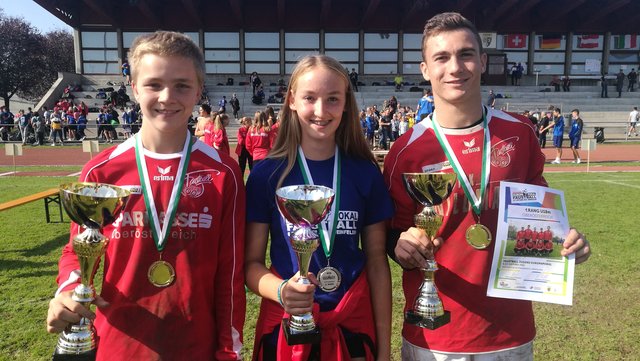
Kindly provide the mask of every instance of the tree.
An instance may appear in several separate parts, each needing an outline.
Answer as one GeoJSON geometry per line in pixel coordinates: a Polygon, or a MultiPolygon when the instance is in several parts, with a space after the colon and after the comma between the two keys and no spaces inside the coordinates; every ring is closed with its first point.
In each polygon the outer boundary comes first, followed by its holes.
{"type": "Polygon", "coordinates": [[[20,18],[5,17],[0,11],[0,96],[4,101],[4,105],[9,109],[9,100],[16,94],[23,98],[35,101],[41,98],[55,81],[58,71],[74,71],[73,37],[69,34],[65,35],[63,31],[55,31],[46,35],[41,35],[37,30],[20,18]]]}

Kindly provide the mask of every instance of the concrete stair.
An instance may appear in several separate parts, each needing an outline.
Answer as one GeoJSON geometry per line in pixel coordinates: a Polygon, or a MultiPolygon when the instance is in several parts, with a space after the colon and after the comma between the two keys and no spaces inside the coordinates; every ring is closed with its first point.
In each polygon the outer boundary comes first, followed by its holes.
{"type": "MultiPolygon", "coordinates": [[[[608,127],[607,138],[624,138],[629,113],[633,106],[640,106],[640,91],[631,93],[624,91],[621,98],[617,98],[615,87],[609,86],[609,98],[605,99],[600,98],[600,86],[573,86],[570,92],[555,92],[547,86],[522,85],[517,87],[509,86],[482,86],[483,100],[487,100],[489,89],[505,97],[496,99],[496,108],[521,113],[524,109],[532,111],[546,111],[550,104],[561,108],[564,115],[568,115],[574,107],[580,110],[582,118],[585,122],[585,135],[592,134],[594,127],[608,127]],[[540,91],[548,88],[552,91],[540,91]]],[[[235,77],[235,85],[220,85],[226,77],[207,77],[205,83],[212,108],[216,111],[218,100],[226,95],[228,101],[233,93],[237,94],[241,108],[238,116],[247,116],[252,118],[256,111],[261,111],[268,105],[266,99],[277,92],[278,87],[268,84],[277,82],[276,78],[263,81],[265,93],[265,103],[258,105],[251,103],[252,89],[250,85],[237,85],[239,77],[235,77]]],[[[421,92],[409,91],[412,86],[404,86],[401,91],[396,91],[394,86],[389,85],[372,86],[372,85],[359,86],[359,91],[354,93],[360,109],[374,105],[381,109],[383,103],[393,95],[398,99],[399,104],[414,109],[422,95],[421,92]]],[[[124,79],[119,76],[90,75],[85,77],[86,82],[82,84],[83,91],[74,93],[76,103],[83,101],[91,107],[101,107],[104,100],[94,98],[98,88],[112,86],[116,89],[124,79]]],[[[232,120],[227,130],[230,140],[235,138],[239,122],[232,120]]],[[[90,123],[95,121],[98,113],[92,112],[88,115],[90,123]]],[[[131,87],[127,86],[127,93],[132,97],[131,87]]],[[[277,112],[280,106],[276,104],[271,104],[277,112]]],[[[227,113],[231,116],[231,107],[227,106],[227,113]]],[[[429,86],[413,85],[423,89],[429,86]]],[[[194,109],[194,116],[197,116],[197,105],[194,109]]],[[[365,79],[366,84],[373,82],[365,79]]],[[[416,79],[411,79],[417,85],[416,79]]],[[[376,77],[374,81],[380,81],[376,77]]]]}

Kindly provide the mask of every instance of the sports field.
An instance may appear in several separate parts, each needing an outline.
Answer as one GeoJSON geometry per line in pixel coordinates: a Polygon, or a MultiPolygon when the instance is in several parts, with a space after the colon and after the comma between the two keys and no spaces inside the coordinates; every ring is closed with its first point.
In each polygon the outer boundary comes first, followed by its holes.
{"type": "MultiPolygon", "coordinates": [[[[638,202],[640,198],[640,173],[636,172],[599,173],[548,173],[547,178],[551,186],[565,191],[570,223],[587,234],[594,251],[589,262],[576,267],[574,306],[564,306],[539,303],[535,305],[538,334],[535,343],[535,360],[637,360],[640,356],[640,278],[638,232],[638,202]]],[[[0,360],[49,360],[57,338],[45,332],[45,321],[48,302],[56,288],[57,261],[61,249],[68,239],[68,223],[47,224],[44,218],[43,201],[39,201],[0,212],[0,360]]],[[[0,203],[56,186],[76,177],[34,176],[2,176],[0,180],[0,203]]],[[[393,354],[394,360],[399,360],[402,298],[400,268],[392,264],[394,294],[393,354]]],[[[245,357],[249,357],[253,343],[253,329],[259,305],[259,298],[249,293],[245,334],[245,357]]],[[[79,169],[65,167],[64,172],[73,173],[79,169]]],[[[33,173],[48,173],[44,167],[38,169],[33,173]]]]}

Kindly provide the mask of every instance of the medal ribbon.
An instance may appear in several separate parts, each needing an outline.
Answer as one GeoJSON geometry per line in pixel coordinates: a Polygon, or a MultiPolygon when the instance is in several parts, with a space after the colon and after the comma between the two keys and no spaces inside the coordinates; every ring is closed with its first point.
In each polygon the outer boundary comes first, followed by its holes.
{"type": "Polygon", "coordinates": [[[158,214],[156,210],[156,206],[152,191],[141,138],[140,133],[136,134],[135,152],[138,171],[150,226],[156,247],[160,252],[164,249],[168,235],[176,214],[178,201],[180,196],[187,167],[191,153],[192,145],[190,134],[187,132],[186,139],[182,151],[177,173],[172,187],[172,191],[162,224],[160,223],[158,214]]]}
{"type": "Polygon", "coordinates": [[[481,174],[480,195],[478,199],[471,185],[469,180],[452,148],[436,119],[435,111],[431,119],[436,137],[455,172],[467,198],[470,202],[474,213],[479,216],[481,212],[481,205],[489,178],[490,172],[490,153],[489,149],[491,145],[489,128],[484,107],[483,108],[483,121],[484,141],[482,153],[482,163],[481,174]]]}
{"type": "MultiPolygon", "coordinates": [[[[333,177],[332,186],[335,193],[334,201],[331,208],[332,219],[329,221],[331,229],[328,229],[324,222],[320,222],[321,230],[320,235],[322,247],[328,260],[330,258],[333,250],[334,243],[337,227],[340,198],[340,187],[341,169],[340,154],[337,144],[335,150],[333,177]]],[[[314,185],[313,179],[302,149],[299,145],[298,150],[298,164],[301,170],[306,185],[314,185]]]]}

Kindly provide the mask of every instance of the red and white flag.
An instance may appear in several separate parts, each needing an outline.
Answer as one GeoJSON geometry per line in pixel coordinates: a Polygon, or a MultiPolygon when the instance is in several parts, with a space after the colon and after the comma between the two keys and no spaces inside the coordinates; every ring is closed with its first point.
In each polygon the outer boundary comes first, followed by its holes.
{"type": "Polygon", "coordinates": [[[578,38],[578,48],[597,48],[599,45],[599,35],[580,35],[578,38]]]}
{"type": "Polygon", "coordinates": [[[525,34],[510,34],[505,36],[504,41],[504,47],[507,48],[523,48],[527,47],[527,35],[525,34]]]}

